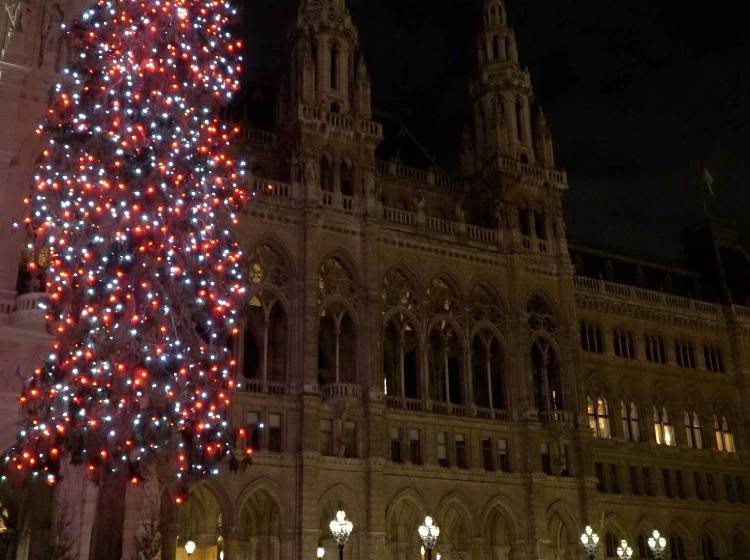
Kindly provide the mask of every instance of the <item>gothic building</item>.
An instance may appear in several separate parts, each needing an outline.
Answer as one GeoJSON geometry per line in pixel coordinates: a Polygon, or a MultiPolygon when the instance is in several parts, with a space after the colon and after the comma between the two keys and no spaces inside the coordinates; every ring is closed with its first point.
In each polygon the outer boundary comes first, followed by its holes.
{"type": "MultiPolygon", "coordinates": [[[[302,0],[290,33],[289,85],[274,133],[248,128],[238,149],[253,169],[252,198],[237,232],[248,253],[249,307],[236,349],[240,365],[233,417],[256,450],[251,468],[222,474],[192,488],[187,504],[179,506],[159,469],[144,486],[95,485],[74,468],[57,488],[0,486],[0,558],[45,559],[54,519],[67,514],[77,559],[135,558],[134,537],[145,520],[160,524],[163,560],[185,560],[184,542],[197,542],[196,560],[310,560],[320,544],[335,557],[327,522],[343,507],[356,528],[345,550],[347,560],[414,560],[420,557],[417,528],[428,513],[442,529],[437,548],[444,560],[571,560],[582,556],[578,535],[588,523],[601,535],[599,558],[613,558],[620,539],[629,540],[637,558],[649,558],[646,538],[655,527],[668,538],[667,559],[750,559],[750,340],[750,264],[732,225],[713,218],[685,232],[687,264],[681,269],[568,245],[561,200],[568,187],[567,175],[556,167],[551,133],[522,65],[503,0],[484,0],[475,77],[470,85],[472,117],[462,141],[462,180],[375,157],[384,129],[372,116],[370,79],[355,24],[343,0],[302,0]]],[[[27,257],[9,226],[19,216],[39,147],[32,130],[46,108],[48,89],[67,50],[53,23],[73,16],[81,1],[15,0],[1,16],[0,106],[0,437],[4,445],[13,440],[18,388],[49,342],[36,304],[43,298],[38,281],[17,272],[27,257]]]]}

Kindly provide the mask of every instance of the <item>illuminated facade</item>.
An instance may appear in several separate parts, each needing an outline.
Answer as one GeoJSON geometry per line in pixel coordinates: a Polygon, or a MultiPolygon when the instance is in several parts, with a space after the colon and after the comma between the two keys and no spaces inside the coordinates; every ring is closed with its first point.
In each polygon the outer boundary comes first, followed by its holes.
{"type": "MultiPolygon", "coordinates": [[[[600,556],[614,557],[617,542],[626,537],[639,557],[645,557],[645,536],[656,526],[668,537],[667,559],[750,559],[750,309],[745,289],[750,285],[732,228],[712,220],[686,232],[690,268],[677,269],[568,246],[561,201],[568,177],[556,168],[550,129],[538,108],[501,0],[486,0],[477,45],[477,73],[471,87],[473,121],[463,140],[463,182],[375,157],[383,127],[372,119],[370,77],[358,50],[357,30],[342,0],[304,0],[289,38],[292,56],[288,99],[275,132],[247,129],[244,147],[254,174],[254,197],[238,232],[248,252],[251,289],[245,327],[237,346],[242,390],[235,395],[234,419],[257,450],[252,468],[224,474],[194,488],[187,506],[175,507],[169,490],[155,482],[135,489],[115,485],[98,488],[72,470],[56,491],[57,504],[68,504],[78,558],[131,558],[140,521],[157,520],[163,537],[162,559],[185,559],[184,542],[196,541],[195,559],[285,560],[314,558],[318,544],[335,553],[327,525],[341,506],[355,525],[346,559],[419,559],[417,528],[429,513],[442,529],[437,549],[445,560],[574,559],[582,553],[577,537],[587,522],[601,535],[600,556]]],[[[19,215],[38,149],[31,132],[47,106],[47,92],[66,47],[50,29],[79,6],[19,0],[0,17],[5,44],[0,65],[0,189],[3,232],[19,215]]],[[[46,347],[47,339],[36,304],[41,297],[38,279],[18,276],[22,240],[7,233],[0,244],[0,386],[4,441],[10,441],[20,382],[46,347]]],[[[43,558],[53,510],[47,488],[0,489],[0,558],[43,558]]]]}

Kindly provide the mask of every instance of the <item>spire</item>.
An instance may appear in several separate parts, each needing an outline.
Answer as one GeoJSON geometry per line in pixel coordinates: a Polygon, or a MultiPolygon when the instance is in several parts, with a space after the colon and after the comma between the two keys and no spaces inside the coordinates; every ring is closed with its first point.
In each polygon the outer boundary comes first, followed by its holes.
{"type": "Polygon", "coordinates": [[[509,26],[505,6],[503,0],[485,0],[483,14],[483,26],[478,41],[478,56],[480,68],[490,67],[509,64],[518,67],[519,62],[515,36],[513,29],[509,26]]]}

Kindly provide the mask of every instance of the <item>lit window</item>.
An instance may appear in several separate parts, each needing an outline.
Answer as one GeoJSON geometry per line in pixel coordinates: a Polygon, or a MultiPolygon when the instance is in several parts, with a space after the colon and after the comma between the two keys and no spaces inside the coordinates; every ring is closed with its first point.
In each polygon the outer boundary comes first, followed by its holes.
{"type": "Polygon", "coordinates": [[[589,420],[589,426],[597,438],[610,439],[611,437],[608,406],[606,399],[600,397],[595,401],[589,396],[587,405],[589,420]]]}
{"type": "Polygon", "coordinates": [[[697,412],[693,411],[694,412],[684,411],[684,422],[687,442],[689,447],[696,449],[703,449],[702,432],[700,420],[697,412]]]}
{"type": "Polygon", "coordinates": [[[623,433],[623,438],[628,441],[632,441],[636,442],[640,441],[640,429],[638,409],[635,403],[633,402],[628,403],[624,401],[621,401],[621,417],[623,433]]]}
{"type": "Polygon", "coordinates": [[[668,412],[665,406],[660,408],[653,406],[653,417],[655,441],[658,445],[675,446],[674,430],[669,418],[668,412]]]}
{"type": "Polygon", "coordinates": [[[719,417],[715,415],[714,418],[714,426],[717,449],[720,451],[728,453],[735,453],[736,450],[732,431],[730,430],[729,423],[726,416],[719,417]]]}

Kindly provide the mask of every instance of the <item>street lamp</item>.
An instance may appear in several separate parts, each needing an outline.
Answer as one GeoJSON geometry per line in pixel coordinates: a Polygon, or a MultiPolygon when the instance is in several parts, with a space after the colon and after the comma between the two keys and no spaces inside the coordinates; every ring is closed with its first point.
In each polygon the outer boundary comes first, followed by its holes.
{"type": "Polygon", "coordinates": [[[186,552],[189,558],[195,552],[197,544],[191,539],[188,539],[184,546],[186,552]]]}
{"type": "Polygon", "coordinates": [[[320,546],[318,546],[317,549],[317,559],[319,560],[323,560],[325,556],[325,551],[324,547],[320,546]]]}
{"type": "Polygon", "coordinates": [[[599,540],[599,538],[597,534],[593,532],[591,526],[587,525],[584,530],[584,533],[582,533],[580,539],[583,546],[586,552],[588,560],[594,560],[596,554],[596,550],[599,540]]]}
{"type": "Polygon", "coordinates": [[[353,523],[346,519],[346,514],[343,510],[339,510],[336,514],[336,518],[329,523],[329,527],[333,538],[339,549],[339,559],[344,560],[344,546],[348,541],[353,530],[353,523]]]}
{"type": "Polygon", "coordinates": [[[427,552],[427,560],[432,560],[432,550],[436,543],[440,533],[439,526],[435,525],[431,516],[426,516],[423,525],[419,526],[418,533],[427,552]]]}
{"type": "Polygon", "coordinates": [[[633,553],[633,549],[630,547],[625,539],[623,539],[620,544],[616,551],[617,556],[619,560],[631,560],[633,553]]]}
{"type": "Polygon", "coordinates": [[[655,528],[651,536],[648,540],[648,545],[653,553],[655,559],[659,560],[663,559],[665,550],[667,543],[666,539],[660,535],[660,532],[655,528]]]}

